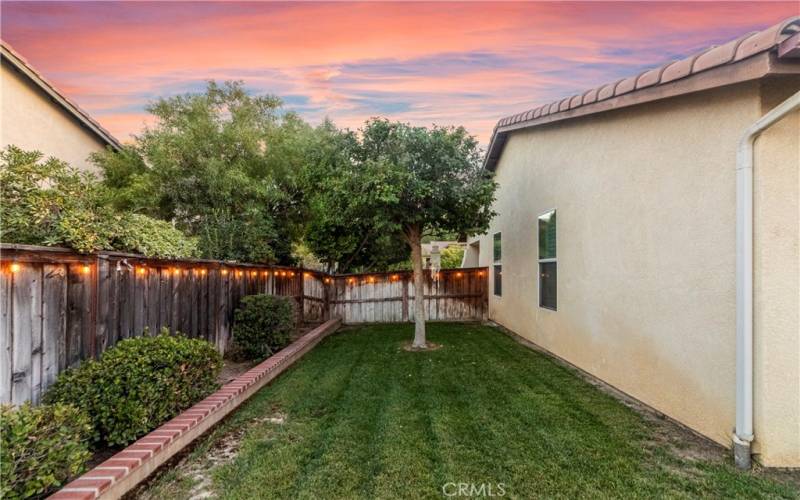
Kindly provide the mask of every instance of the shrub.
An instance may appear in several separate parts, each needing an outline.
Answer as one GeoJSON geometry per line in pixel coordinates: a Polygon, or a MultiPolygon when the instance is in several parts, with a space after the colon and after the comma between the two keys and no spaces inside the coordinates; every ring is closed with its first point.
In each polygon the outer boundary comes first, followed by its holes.
{"type": "Polygon", "coordinates": [[[142,337],[124,340],[104,353],[98,361],[90,360],[61,374],[45,395],[45,402],[71,403],[84,410],[92,419],[95,442],[116,446],[130,443],[214,391],[218,387],[217,380],[222,364],[221,357],[212,344],[200,339],[190,339],[180,336],[170,336],[165,328],[160,335],[153,337],[142,337]]]}
{"type": "Polygon", "coordinates": [[[186,236],[167,222],[139,214],[127,214],[119,217],[111,241],[113,248],[117,250],[139,253],[152,257],[169,258],[198,257],[197,240],[186,236]]]}
{"type": "Polygon", "coordinates": [[[141,253],[147,256],[176,258],[197,256],[197,239],[189,238],[166,222],[138,214],[113,211],[109,191],[90,174],[81,173],[63,161],[53,158],[44,159],[42,153],[35,151],[24,151],[12,145],[0,152],[0,199],[4,200],[0,207],[0,240],[6,242],[53,246],[66,246],[84,253],[111,249],[141,253]]]}
{"type": "Polygon", "coordinates": [[[460,268],[462,263],[463,257],[465,252],[464,248],[458,245],[451,245],[441,250],[441,268],[443,269],[460,268]]]}
{"type": "Polygon", "coordinates": [[[9,405],[0,405],[0,498],[9,499],[27,498],[42,495],[50,490],[63,484],[71,477],[83,472],[90,455],[85,439],[92,433],[88,417],[81,411],[73,406],[58,404],[33,407],[28,403],[16,408],[9,405]]]}
{"type": "Polygon", "coordinates": [[[262,359],[267,357],[289,344],[295,325],[295,304],[293,298],[268,295],[253,295],[242,298],[240,307],[235,311],[233,331],[234,346],[246,357],[250,359],[262,359]]]}

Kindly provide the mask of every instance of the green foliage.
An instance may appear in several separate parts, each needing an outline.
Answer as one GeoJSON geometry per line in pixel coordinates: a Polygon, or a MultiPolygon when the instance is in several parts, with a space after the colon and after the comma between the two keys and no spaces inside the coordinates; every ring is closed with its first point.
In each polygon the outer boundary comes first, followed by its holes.
{"type": "Polygon", "coordinates": [[[0,153],[0,191],[2,198],[0,209],[0,240],[15,243],[49,245],[67,245],[81,252],[87,252],[110,247],[110,222],[105,216],[100,204],[96,182],[91,175],[80,173],[64,162],[54,158],[43,159],[43,155],[36,151],[24,151],[14,146],[9,146],[0,153]]]}
{"type": "Polygon", "coordinates": [[[88,417],[74,406],[58,404],[33,407],[27,403],[17,408],[7,405],[0,406],[0,499],[20,499],[43,495],[52,489],[64,484],[68,479],[82,472],[90,455],[85,439],[92,433],[88,417]]]}
{"type": "Polygon", "coordinates": [[[389,266],[405,261],[408,257],[407,243],[412,235],[417,241],[427,234],[471,234],[484,232],[495,212],[491,210],[496,184],[482,166],[477,142],[463,128],[437,127],[430,129],[375,118],[365,124],[360,136],[329,128],[323,138],[323,152],[307,171],[306,185],[311,219],[305,239],[314,253],[326,262],[338,262],[340,271],[349,271],[355,254],[392,256],[383,265],[389,266]]]}
{"type": "Polygon", "coordinates": [[[236,346],[248,359],[264,359],[289,344],[295,328],[295,303],[291,297],[274,296],[261,294],[243,297],[240,306],[235,312],[235,319],[233,329],[233,339],[236,346]]]}
{"type": "Polygon", "coordinates": [[[258,262],[291,262],[291,243],[298,239],[304,214],[302,195],[296,179],[303,166],[313,130],[293,113],[280,113],[281,101],[274,96],[251,96],[238,81],[219,85],[210,81],[204,92],[159,99],[146,109],[156,118],[156,124],[135,137],[135,142],[120,152],[106,151],[93,156],[93,161],[103,170],[105,186],[110,190],[110,198],[118,209],[132,210],[158,218],[175,221],[179,229],[197,238],[200,255],[209,258],[258,262]]]}
{"type": "Polygon", "coordinates": [[[450,245],[441,251],[441,268],[444,269],[460,268],[463,260],[464,252],[464,248],[458,245],[450,245]]]}
{"type": "Polygon", "coordinates": [[[112,240],[112,246],[116,249],[157,257],[168,258],[184,258],[197,256],[198,252],[196,238],[187,237],[167,222],[139,214],[127,214],[118,218],[112,240]]]}
{"type": "Polygon", "coordinates": [[[41,153],[34,151],[24,151],[12,145],[0,152],[0,191],[3,201],[0,207],[0,240],[5,242],[51,246],[67,246],[84,253],[111,249],[140,253],[154,257],[191,257],[197,255],[196,243],[172,227],[169,223],[138,214],[115,212],[109,203],[109,194],[92,175],[79,172],[64,162],[54,158],[44,159],[41,153]]]}
{"type": "Polygon", "coordinates": [[[62,373],[45,395],[45,402],[74,404],[90,415],[94,429],[93,441],[113,446],[129,444],[214,391],[218,387],[217,380],[222,364],[221,357],[212,344],[202,340],[169,335],[168,329],[162,329],[161,334],[153,337],[142,337],[124,340],[102,354],[99,360],[84,361],[80,366],[62,373]]]}

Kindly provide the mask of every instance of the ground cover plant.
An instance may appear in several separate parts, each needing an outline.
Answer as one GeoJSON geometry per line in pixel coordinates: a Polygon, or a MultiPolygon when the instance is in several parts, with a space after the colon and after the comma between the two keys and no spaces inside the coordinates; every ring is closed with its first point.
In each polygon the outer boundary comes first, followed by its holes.
{"type": "Polygon", "coordinates": [[[800,494],[797,483],[760,472],[737,472],[725,450],[701,440],[665,421],[641,414],[578,377],[573,371],[513,341],[495,329],[478,325],[431,323],[430,340],[442,345],[441,350],[422,352],[404,351],[413,325],[377,325],[348,329],[325,340],[287,373],[254,396],[251,401],[202,441],[180,466],[168,470],[137,496],[144,498],[185,498],[206,494],[225,499],[276,498],[443,498],[464,482],[512,498],[797,498],[800,494]]]}

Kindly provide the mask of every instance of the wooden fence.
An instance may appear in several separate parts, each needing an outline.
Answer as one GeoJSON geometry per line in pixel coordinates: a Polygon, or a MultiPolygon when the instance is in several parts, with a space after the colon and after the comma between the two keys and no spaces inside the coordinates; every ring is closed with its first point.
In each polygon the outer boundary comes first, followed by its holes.
{"type": "MultiPolygon", "coordinates": [[[[52,383],[59,372],[88,358],[97,356],[120,340],[142,335],[145,330],[155,333],[163,327],[212,342],[223,354],[230,339],[233,314],[243,296],[262,293],[294,297],[298,305],[299,321],[316,323],[338,315],[347,323],[413,321],[413,286],[408,272],[334,276],[315,271],[295,268],[243,264],[206,260],[163,260],[112,252],[84,255],[66,249],[2,244],[0,294],[0,402],[38,402],[44,389],[52,383]]],[[[434,320],[483,320],[487,301],[486,269],[443,270],[436,276],[426,275],[425,301],[427,318],[434,320]]]]}

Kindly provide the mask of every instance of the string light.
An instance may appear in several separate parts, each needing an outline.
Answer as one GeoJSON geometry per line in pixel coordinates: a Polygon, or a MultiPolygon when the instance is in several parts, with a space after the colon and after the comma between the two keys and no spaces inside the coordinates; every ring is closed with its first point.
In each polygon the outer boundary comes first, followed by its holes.
{"type": "Polygon", "coordinates": [[[268,276],[269,274],[269,272],[267,271],[263,271],[263,276],[268,276]]]}
{"type": "Polygon", "coordinates": [[[375,278],[371,276],[368,279],[369,283],[373,283],[375,282],[375,278]]]}
{"type": "Polygon", "coordinates": [[[20,268],[19,264],[15,263],[12,263],[10,266],[10,271],[13,273],[17,273],[20,269],[20,268]]]}
{"type": "Polygon", "coordinates": [[[456,275],[457,278],[459,278],[463,275],[462,274],[461,272],[457,272],[456,275]]]}
{"type": "Polygon", "coordinates": [[[82,268],[82,273],[85,274],[89,274],[90,270],[90,267],[87,265],[83,265],[82,268]]]}
{"type": "Polygon", "coordinates": [[[145,274],[146,270],[144,267],[139,267],[138,269],[137,267],[137,272],[140,274],[145,274]]]}
{"type": "Polygon", "coordinates": [[[391,278],[394,282],[395,281],[398,279],[398,275],[394,274],[396,275],[392,275],[391,278]]]}
{"type": "Polygon", "coordinates": [[[350,283],[354,283],[355,281],[355,279],[353,278],[349,278],[348,282],[350,283]]]}
{"type": "Polygon", "coordinates": [[[291,277],[293,277],[295,273],[294,272],[290,272],[289,275],[291,277]]]}
{"type": "Polygon", "coordinates": [[[310,277],[310,273],[306,272],[305,273],[304,271],[303,276],[306,278],[310,277]]]}
{"type": "Polygon", "coordinates": [[[228,274],[228,270],[226,269],[222,269],[221,273],[222,275],[226,275],[228,274]]]}
{"type": "Polygon", "coordinates": [[[188,269],[184,269],[183,272],[184,275],[188,275],[189,271],[188,269]]]}
{"type": "Polygon", "coordinates": [[[200,274],[202,275],[206,275],[207,271],[207,270],[203,268],[203,269],[200,270],[200,274]]]}
{"type": "Polygon", "coordinates": [[[257,276],[257,271],[252,271],[251,273],[251,277],[252,275],[253,277],[257,276]]]}
{"type": "Polygon", "coordinates": [[[243,274],[244,273],[240,270],[236,272],[237,277],[241,277],[243,274]]]}

